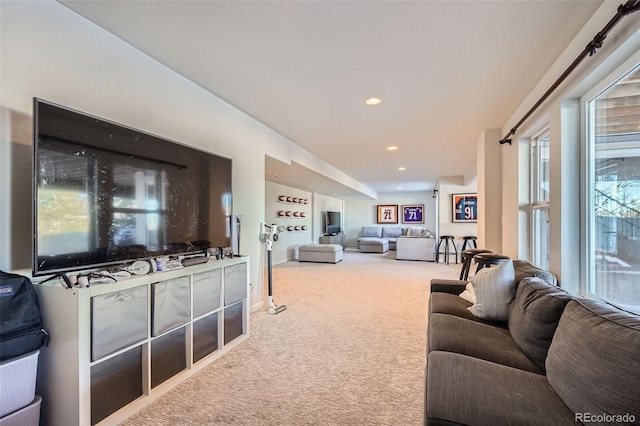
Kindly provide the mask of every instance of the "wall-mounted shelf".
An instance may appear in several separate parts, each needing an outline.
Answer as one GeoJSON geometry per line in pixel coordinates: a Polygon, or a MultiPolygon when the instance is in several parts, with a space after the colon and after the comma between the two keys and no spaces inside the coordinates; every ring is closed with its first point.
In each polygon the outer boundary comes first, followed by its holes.
{"type": "Polygon", "coordinates": [[[308,217],[307,216],[306,212],[297,212],[291,211],[279,210],[276,214],[276,218],[281,219],[279,218],[292,219],[305,219],[308,217]]]}
{"type": "Polygon", "coordinates": [[[308,201],[310,200],[296,197],[281,195],[279,196],[278,197],[277,202],[283,203],[294,204],[299,204],[306,205],[310,202],[308,201]]]}

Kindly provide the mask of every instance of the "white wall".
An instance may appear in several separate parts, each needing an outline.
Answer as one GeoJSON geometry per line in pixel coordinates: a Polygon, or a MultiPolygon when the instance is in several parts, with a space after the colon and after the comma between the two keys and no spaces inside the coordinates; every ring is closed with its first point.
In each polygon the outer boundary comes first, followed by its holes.
{"type": "Polygon", "coordinates": [[[478,246],[500,254],[504,251],[502,240],[502,197],[503,193],[502,172],[503,163],[501,147],[498,142],[501,138],[499,129],[492,129],[483,132],[477,142],[478,177],[477,181],[478,203],[478,214],[479,220],[477,228],[478,246]]]}
{"type": "Polygon", "coordinates": [[[283,263],[289,260],[297,259],[297,246],[312,242],[312,227],[313,220],[312,193],[283,185],[270,182],[265,182],[265,195],[266,199],[265,208],[265,216],[267,224],[274,224],[287,227],[294,226],[305,226],[307,230],[288,230],[278,234],[278,241],[273,243],[272,250],[272,263],[275,264],[283,263]],[[304,199],[308,200],[308,204],[296,203],[278,200],[281,195],[299,199],[304,199]],[[278,211],[304,213],[306,217],[282,217],[278,216],[278,211]]]}
{"type": "Polygon", "coordinates": [[[397,225],[384,225],[387,226],[392,226],[409,227],[413,224],[403,224],[401,211],[402,205],[424,204],[425,208],[424,212],[425,224],[416,224],[416,226],[423,226],[435,233],[436,226],[436,202],[432,197],[433,191],[414,191],[415,192],[380,193],[377,200],[346,200],[345,205],[344,226],[347,239],[347,245],[350,247],[357,247],[357,240],[360,236],[362,226],[377,225],[377,205],[398,205],[399,220],[397,225]]]}
{"type": "MultiPolygon", "coordinates": [[[[640,21],[636,13],[622,19],[607,37],[602,48],[598,49],[597,54],[586,59],[541,107],[524,124],[513,137],[513,146],[502,145],[502,240],[506,254],[513,256],[526,254],[528,245],[528,227],[524,224],[528,219],[523,210],[523,201],[528,198],[528,174],[522,169],[528,166],[528,162],[523,160],[523,150],[529,137],[543,124],[550,125],[550,261],[550,270],[560,278],[563,287],[578,292],[580,280],[584,279],[585,265],[580,265],[580,235],[579,222],[581,217],[580,184],[580,145],[584,146],[584,135],[580,128],[580,97],[627,59],[640,50],[640,21]]],[[[619,2],[604,2],[545,75],[504,125],[501,134],[505,134],[522,117],[615,14],[619,2]]]]}
{"type": "Polygon", "coordinates": [[[2,172],[0,187],[3,202],[11,196],[11,208],[0,209],[0,268],[5,270],[28,269],[31,264],[31,202],[30,141],[25,146],[20,140],[31,141],[31,127],[22,128],[19,122],[31,120],[32,97],[38,97],[233,159],[233,213],[242,216],[241,248],[243,253],[250,256],[252,290],[250,304],[255,309],[263,303],[265,282],[263,272],[265,253],[258,238],[261,219],[265,219],[265,153],[284,162],[294,161],[364,192],[370,190],[252,118],[72,11],[54,1],[22,2],[1,1],[0,6],[0,37],[2,44],[0,51],[0,101],[2,172]],[[8,162],[5,154],[13,156],[8,162]]]}
{"type": "Polygon", "coordinates": [[[275,223],[280,226],[307,226],[305,231],[287,231],[279,234],[279,240],[273,244],[272,255],[273,265],[297,259],[299,245],[319,242],[319,238],[323,233],[323,224],[322,213],[326,211],[339,211],[344,222],[344,213],[343,200],[271,182],[265,182],[265,194],[266,200],[265,209],[267,224],[275,223]],[[305,212],[306,218],[286,218],[278,217],[277,214],[279,210],[305,212]],[[280,195],[308,199],[308,204],[300,204],[278,201],[280,195]]]}
{"type": "MultiPolygon", "coordinates": [[[[283,138],[245,114],[234,108],[61,5],[53,2],[2,2],[1,106],[12,115],[31,115],[32,97],[39,97],[233,159],[234,213],[243,216],[242,244],[245,254],[251,255],[252,306],[260,303],[263,299],[259,244],[255,243],[259,228],[258,216],[264,212],[264,150],[259,148],[268,143],[275,143],[283,138]]],[[[12,163],[11,183],[16,191],[31,194],[31,179],[18,180],[19,164],[12,163]]],[[[14,229],[9,245],[30,245],[32,228],[14,229]]],[[[12,223],[16,217],[31,217],[30,205],[12,204],[11,212],[2,208],[2,214],[10,214],[12,223]]],[[[30,268],[30,253],[1,266],[8,269],[30,268]]],[[[16,135],[10,142],[14,150],[21,135],[16,135]]]]}
{"type": "MultiPolygon", "coordinates": [[[[454,240],[459,250],[461,248],[463,236],[477,236],[477,222],[465,223],[467,222],[453,222],[453,209],[452,194],[477,193],[477,184],[475,181],[468,185],[464,185],[464,181],[463,177],[448,177],[442,178],[438,181],[439,198],[439,232],[438,236],[445,235],[454,235],[454,240]]],[[[479,209],[478,214],[481,217],[479,209]]],[[[480,245],[477,247],[484,247],[480,245]]]]}
{"type": "Polygon", "coordinates": [[[341,212],[341,227],[344,231],[344,223],[345,219],[344,208],[344,201],[339,199],[316,193],[313,193],[313,234],[312,239],[314,243],[319,243],[319,237],[324,234],[323,225],[323,212],[330,211],[341,212]]]}

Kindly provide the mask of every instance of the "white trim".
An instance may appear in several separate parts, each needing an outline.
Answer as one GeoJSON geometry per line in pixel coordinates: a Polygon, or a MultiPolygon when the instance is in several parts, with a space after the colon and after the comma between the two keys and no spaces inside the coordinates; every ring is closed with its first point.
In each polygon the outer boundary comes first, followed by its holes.
{"type": "Polygon", "coordinates": [[[0,216],[0,269],[7,270],[12,268],[11,247],[12,236],[11,217],[10,210],[12,194],[11,183],[11,156],[11,127],[11,114],[9,110],[5,108],[0,108],[0,205],[4,206],[4,211],[0,216]]]}
{"type": "Polygon", "coordinates": [[[580,172],[581,216],[580,234],[581,238],[580,257],[581,273],[579,290],[581,294],[599,297],[593,291],[595,284],[595,263],[591,258],[595,248],[595,225],[593,219],[594,198],[592,184],[595,180],[595,172],[593,165],[596,157],[595,146],[592,142],[592,124],[594,120],[594,109],[591,102],[627,75],[635,70],[640,64],[640,52],[639,50],[625,60],[610,73],[590,89],[580,98],[581,116],[581,128],[584,132],[581,154],[582,167],[580,172]]]}
{"type": "MultiPolygon", "coordinates": [[[[550,267],[548,258],[544,264],[538,259],[539,247],[535,247],[539,243],[536,232],[536,221],[535,212],[539,210],[545,210],[548,223],[550,219],[549,209],[550,205],[550,200],[539,201],[539,191],[541,186],[540,171],[540,153],[539,144],[540,140],[548,139],[548,149],[550,153],[551,137],[551,133],[550,124],[547,122],[544,126],[531,137],[529,141],[529,147],[530,159],[529,164],[530,172],[529,186],[530,184],[529,221],[529,239],[530,261],[536,266],[547,269],[550,267]]],[[[550,243],[549,226],[547,226],[547,257],[550,253],[550,243]]],[[[547,169],[550,173],[550,162],[547,169]]],[[[550,175],[548,184],[550,185],[550,175]]]]}

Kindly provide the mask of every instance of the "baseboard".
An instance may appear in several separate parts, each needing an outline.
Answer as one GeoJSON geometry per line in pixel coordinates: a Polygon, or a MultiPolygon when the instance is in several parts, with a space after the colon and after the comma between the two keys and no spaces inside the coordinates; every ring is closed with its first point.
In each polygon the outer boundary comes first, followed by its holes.
{"type": "Polygon", "coordinates": [[[265,306],[265,302],[263,301],[261,301],[255,304],[250,307],[250,312],[252,313],[261,309],[265,306]]]}

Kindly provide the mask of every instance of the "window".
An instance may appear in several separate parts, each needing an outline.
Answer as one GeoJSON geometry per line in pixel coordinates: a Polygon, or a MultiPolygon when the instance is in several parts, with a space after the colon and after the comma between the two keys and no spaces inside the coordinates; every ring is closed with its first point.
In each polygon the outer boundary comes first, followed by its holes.
{"type": "Polygon", "coordinates": [[[167,178],[164,171],[160,171],[134,167],[130,165],[115,164],[113,168],[117,186],[112,199],[112,226],[114,230],[113,241],[114,245],[120,247],[129,247],[138,246],[154,251],[160,251],[165,238],[159,233],[164,227],[159,226],[160,221],[164,219],[165,215],[163,205],[165,199],[167,178]]]}
{"type": "Polygon", "coordinates": [[[604,299],[625,309],[640,312],[640,64],[636,64],[622,76],[586,101],[587,145],[587,183],[586,194],[588,199],[587,216],[587,263],[589,270],[586,289],[587,293],[604,299]]]}
{"type": "Polygon", "coordinates": [[[543,269],[549,269],[549,130],[548,128],[531,139],[531,223],[532,263],[536,266],[543,269]]]}

